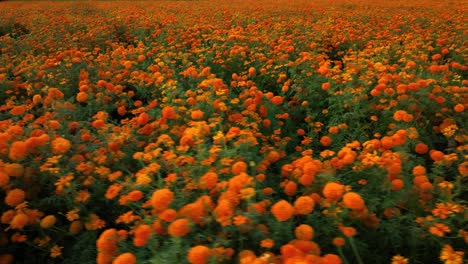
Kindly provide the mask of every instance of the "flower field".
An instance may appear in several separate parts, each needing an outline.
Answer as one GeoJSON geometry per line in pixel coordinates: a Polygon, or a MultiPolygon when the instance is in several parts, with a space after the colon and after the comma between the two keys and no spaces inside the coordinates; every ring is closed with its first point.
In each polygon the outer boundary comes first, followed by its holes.
{"type": "Polygon", "coordinates": [[[468,247],[468,110],[468,38],[466,1],[263,0],[213,1],[58,2],[0,2],[0,264],[27,263],[92,263],[105,264],[214,263],[407,264],[436,263],[465,264],[468,247]]]}

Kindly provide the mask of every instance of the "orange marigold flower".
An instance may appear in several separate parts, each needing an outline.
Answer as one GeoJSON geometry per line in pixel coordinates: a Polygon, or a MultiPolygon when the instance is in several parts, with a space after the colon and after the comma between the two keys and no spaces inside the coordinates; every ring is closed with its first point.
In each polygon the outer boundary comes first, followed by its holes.
{"type": "Polygon", "coordinates": [[[49,215],[45,217],[40,221],[40,224],[41,228],[46,229],[50,228],[51,227],[55,224],[57,219],[56,218],[54,215],[49,215]]]}
{"type": "Polygon", "coordinates": [[[188,253],[187,258],[190,264],[206,264],[208,261],[211,255],[211,249],[205,246],[201,245],[198,245],[191,248],[188,253]]]}
{"type": "Polygon", "coordinates": [[[116,229],[106,229],[100,236],[96,242],[96,246],[98,250],[103,256],[98,256],[98,263],[111,263],[109,262],[105,262],[99,261],[99,258],[103,258],[104,256],[108,256],[112,257],[116,254],[118,249],[117,244],[119,237],[118,233],[116,229]]]}
{"type": "Polygon", "coordinates": [[[166,222],[172,222],[177,216],[177,211],[173,209],[167,209],[165,210],[159,214],[159,218],[162,220],[166,222]]]}
{"type": "Polygon", "coordinates": [[[105,198],[110,200],[111,199],[115,198],[123,188],[124,187],[120,184],[116,183],[108,187],[107,192],[106,190],[105,198]]]}
{"type": "Polygon", "coordinates": [[[324,146],[330,146],[332,142],[332,141],[331,137],[327,136],[322,136],[320,140],[320,143],[324,146]]]}
{"type": "Polygon", "coordinates": [[[415,148],[415,152],[419,154],[424,154],[428,152],[428,146],[426,144],[422,143],[417,143],[419,144],[416,144],[415,148]]]}
{"type": "Polygon", "coordinates": [[[451,246],[447,244],[442,249],[439,257],[441,261],[444,261],[444,264],[462,264],[463,262],[463,258],[464,252],[462,251],[455,251],[451,246]]]}
{"type": "Polygon", "coordinates": [[[416,165],[418,166],[413,167],[412,172],[414,176],[419,176],[424,175],[426,174],[426,170],[424,166],[420,165],[416,165]]]}
{"type": "Polygon", "coordinates": [[[14,189],[10,191],[9,191],[6,196],[4,200],[4,202],[8,205],[12,207],[14,207],[18,205],[24,201],[25,197],[25,192],[21,189],[14,189]]]}
{"type": "Polygon", "coordinates": [[[305,224],[301,224],[295,228],[295,235],[297,239],[302,240],[310,240],[313,238],[314,234],[314,229],[309,225],[305,224]]]}
{"type": "Polygon", "coordinates": [[[408,263],[408,258],[406,258],[400,255],[397,255],[393,256],[391,260],[391,264],[408,264],[409,262],[408,263]]]}
{"type": "Polygon", "coordinates": [[[335,246],[340,247],[345,245],[345,239],[341,237],[338,237],[334,238],[332,242],[335,246]]]}
{"type": "Polygon", "coordinates": [[[271,212],[278,221],[285,221],[289,219],[294,215],[295,209],[290,203],[285,200],[281,200],[274,204],[271,208],[271,212]]]}
{"type": "MultiPolygon", "coordinates": [[[[291,241],[290,244],[294,245],[295,247],[304,253],[311,255],[320,255],[321,251],[321,250],[318,244],[312,241],[308,240],[300,240],[296,239],[291,241]]],[[[294,263],[296,262],[291,262],[294,263]]]]}
{"type": "Polygon", "coordinates": [[[443,159],[444,155],[445,154],[441,151],[435,150],[431,150],[429,153],[432,160],[437,161],[435,162],[440,161],[443,159]]]}
{"type": "Polygon", "coordinates": [[[270,101],[275,105],[279,105],[283,103],[284,101],[284,97],[280,96],[275,96],[271,98],[270,101]]]}
{"type": "Polygon", "coordinates": [[[342,261],[340,257],[334,254],[327,254],[323,256],[322,257],[322,264],[342,264],[342,261]]]}
{"type": "Polygon", "coordinates": [[[401,190],[404,186],[404,181],[400,179],[395,179],[391,181],[392,186],[392,190],[396,191],[401,190]]]}
{"type": "Polygon", "coordinates": [[[135,264],[137,263],[137,259],[135,255],[131,253],[128,252],[126,253],[121,254],[113,260],[112,264],[135,264]]]}
{"type": "Polygon", "coordinates": [[[354,210],[359,211],[364,209],[365,207],[365,203],[360,194],[353,192],[347,192],[343,197],[343,203],[345,207],[354,210]]]}
{"type": "Polygon", "coordinates": [[[191,228],[191,224],[190,223],[187,219],[183,218],[176,220],[169,225],[168,230],[169,235],[170,235],[173,237],[181,237],[186,235],[190,232],[191,228]]]}
{"type": "Polygon", "coordinates": [[[160,212],[168,208],[168,207],[172,202],[174,197],[174,193],[171,190],[167,189],[159,189],[161,190],[156,190],[152,195],[151,200],[151,204],[156,211],[160,212]]]}
{"type": "Polygon", "coordinates": [[[430,233],[441,237],[445,235],[445,233],[447,233],[451,232],[451,230],[447,225],[440,223],[436,223],[428,229],[430,233]]]}
{"type": "Polygon", "coordinates": [[[165,106],[162,110],[162,117],[166,119],[175,119],[177,117],[175,112],[173,108],[170,106],[165,106]]]}
{"type": "Polygon", "coordinates": [[[294,196],[296,193],[297,188],[297,184],[293,181],[288,181],[285,186],[284,189],[285,194],[289,196],[294,196]]]}
{"type": "Polygon", "coordinates": [[[463,104],[458,104],[454,106],[454,111],[458,113],[462,112],[466,109],[465,108],[463,104]]]}
{"type": "Polygon", "coordinates": [[[231,170],[234,175],[237,175],[241,173],[246,171],[247,169],[247,165],[246,163],[242,161],[235,162],[232,166],[231,170]]]}
{"type": "Polygon", "coordinates": [[[293,245],[291,244],[288,244],[281,246],[280,250],[281,254],[284,258],[291,258],[297,256],[301,256],[304,254],[300,250],[293,245]]]}
{"type": "Polygon", "coordinates": [[[324,187],[322,191],[323,194],[327,201],[332,202],[336,201],[343,195],[344,191],[345,190],[344,185],[334,182],[328,182],[324,187]]]}
{"type": "Polygon", "coordinates": [[[294,207],[296,211],[297,214],[304,215],[311,213],[313,210],[315,205],[315,201],[309,196],[299,196],[294,203],[294,207]]]}
{"type": "Polygon", "coordinates": [[[12,177],[19,177],[24,175],[25,169],[23,165],[22,164],[14,163],[9,163],[4,165],[4,169],[7,174],[12,177]]]}
{"type": "Polygon", "coordinates": [[[152,230],[151,226],[144,224],[137,226],[134,231],[134,238],[133,242],[135,246],[140,247],[145,246],[150,238],[151,238],[152,230]]]}
{"type": "Polygon", "coordinates": [[[208,190],[213,188],[216,186],[218,179],[218,175],[214,172],[208,172],[201,176],[198,182],[199,187],[202,189],[208,189],[208,190]]]}
{"type": "Polygon", "coordinates": [[[13,218],[10,223],[10,227],[14,229],[21,229],[29,222],[29,218],[26,214],[22,213],[17,213],[13,218]]]}
{"type": "Polygon", "coordinates": [[[59,137],[55,139],[51,142],[51,144],[52,152],[55,154],[63,154],[67,152],[71,147],[71,144],[69,140],[59,137]]]}
{"type": "Polygon", "coordinates": [[[84,226],[82,222],[80,221],[74,221],[70,224],[69,229],[69,233],[73,235],[77,235],[78,234],[83,230],[83,226],[84,226]]]}
{"type": "Polygon", "coordinates": [[[191,119],[196,120],[202,119],[204,115],[204,112],[200,110],[195,110],[191,111],[191,119]]]}
{"type": "Polygon", "coordinates": [[[134,202],[141,200],[144,196],[143,192],[139,190],[136,190],[129,192],[127,195],[128,200],[134,202]]]}
{"type": "Polygon", "coordinates": [[[0,171],[0,187],[4,186],[5,185],[9,182],[9,175],[3,171],[1,169],[0,171]]]}
{"type": "Polygon", "coordinates": [[[352,227],[349,227],[340,225],[339,228],[342,233],[347,237],[352,237],[356,235],[357,233],[356,229],[352,227]]]}
{"type": "Polygon", "coordinates": [[[50,256],[53,258],[55,258],[62,255],[62,249],[64,248],[57,245],[54,245],[50,250],[50,256]]]}
{"type": "Polygon", "coordinates": [[[28,155],[28,150],[27,145],[25,142],[21,141],[16,141],[11,144],[8,156],[9,156],[10,159],[15,160],[20,160],[24,158],[28,155]]]}
{"type": "Polygon", "coordinates": [[[76,98],[77,102],[82,103],[86,102],[87,101],[89,97],[87,93],[83,91],[77,93],[76,98]]]}
{"type": "Polygon", "coordinates": [[[275,243],[273,239],[264,239],[260,242],[260,246],[264,248],[271,248],[273,247],[275,243]]]}

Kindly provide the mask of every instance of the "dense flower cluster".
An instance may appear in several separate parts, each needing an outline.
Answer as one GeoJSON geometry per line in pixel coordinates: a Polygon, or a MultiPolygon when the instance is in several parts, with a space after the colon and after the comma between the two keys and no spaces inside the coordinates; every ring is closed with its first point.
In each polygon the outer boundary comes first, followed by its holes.
{"type": "Polygon", "coordinates": [[[464,263],[468,234],[466,227],[468,170],[467,121],[468,93],[465,3],[432,1],[296,0],[216,1],[96,2],[7,2],[0,4],[0,263],[96,263],[100,264],[165,263],[311,263],[324,264],[359,263],[464,263]]]}

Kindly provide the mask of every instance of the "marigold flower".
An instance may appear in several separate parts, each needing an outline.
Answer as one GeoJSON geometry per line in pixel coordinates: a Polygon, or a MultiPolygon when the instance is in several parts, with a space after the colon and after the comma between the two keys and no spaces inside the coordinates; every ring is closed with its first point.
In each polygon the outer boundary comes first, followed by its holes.
{"type": "Polygon", "coordinates": [[[19,177],[24,175],[25,169],[23,165],[18,163],[7,163],[9,164],[5,164],[4,167],[5,173],[12,177],[19,177]]]}
{"type": "Polygon", "coordinates": [[[57,219],[56,218],[54,215],[49,215],[45,217],[40,221],[40,224],[41,228],[46,229],[50,228],[51,227],[55,224],[57,219]]]}
{"type": "Polygon", "coordinates": [[[304,254],[300,250],[293,245],[291,244],[288,244],[281,246],[280,250],[281,254],[284,258],[291,258],[297,256],[301,256],[304,254]]]}
{"type": "Polygon", "coordinates": [[[20,160],[24,158],[28,155],[28,151],[27,144],[23,141],[16,141],[11,144],[8,156],[11,160],[20,160]]]}
{"type": "Polygon", "coordinates": [[[275,96],[271,98],[270,101],[275,105],[281,105],[284,101],[284,97],[280,96],[275,96]]]}
{"type": "Polygon", "coordinates": [[[354,210],[359,211],[364,209],[365,207],[365,203],[360,194],[353,192],[347,192],[343,197],[343,203],[345,207],[354,210]]]}
{"type": "Polygon", "coordinates": [[[357,233],[356,229],[352,227],[349,227],[340,225],[339,228],[342,233],[347,237],[352,237],[356,235],[357,233]]]}
{"type": "Polygon", "coordinates": [[[232,166],[231,170],[234,175],[237,175],[241,173],[246,171],[247,169],[247,165],[246,163],[242,161],[235,162],[232,166]]]}
{"type": "Polygon", "coordinates": [[[17,213],[13,218],[10,223],[10,227],[14,229],[21,229],[29,222],[29,218],[26,214],[22,213],[17,213]]]}
{"type": "Polygon", "coordinates": [[[419,154],[424,154],[428,152],[428,146],[426,144],[422,143],[417,143],[419,144],[416,144],[415,148],[415,152],[419,154]]]}
{"type": "Polygon", "coordinates": [[[54,139],[51,143],[52,152],[55,154],[64,154],[71,148],[71,144],[70,141],[64,138],[59,137],[55,139],[54,139]]]}
{"type": "MultiPolygon", "coordinates": [[[[315,255],[319,256],[321,252],[321,250],[317,243],[314,242],[309,240],[302,240],[297,239],[290,241],[290,244],[294,245],[295,248],[301,251],[306,254],[311,255],[315,255]]],[[[296,262],[291,262],[294,263],[296,262]]]]}
{"type": "Polygon", "coordinates": [[[323,144],[321,145],[326,147],[331,145],[332,141],[332,139],[328,136],[322,136],[320,140],[320,143],[323,144]]]}
{"type": "Polygon", "coordinates": [[[191,228],[191,224],[190,223],[187,219],[183,218],[176,220],[169,225],[168,230],[169,235],[173,237],[181,237],[186,235],[190,232],[191,228]]]}
{"type": "Polygon", "coordinates": [[[4,186],[5,185],[9,182],[9,175],[3,171],[1,169],[0,171],[0,187],[4,186]]]}
{"type": "Polygon", "coordinates": [[[113,260],[112,264],[135,264],[137,263],[137,259],[135,255],[131,253],[127,252],[128,253],[123,253],[118,256],[113,260]]]}
{"type": "Polygon", "coordinates": [[[463,104],[456,104],[454,107],[454,111],[458,113],[462,112],[466,109],[465,108],[463,104]]]}
{"type": "Polygon", "coordinates": [[[424,166],[420,165],[416,165],[418,166],[413,167],[412,172],[414,176],[419,176],[424,175],[426,174],[426,170],[424,166]]]}
{"type": "Polygon", "coordinates": [[[84,226],[82,222],[80,221],[73,221],[70,225],[68,230],[70,234],[75,235],[79,234],[83,229],[84,226]]]}
{"type": "Polygon", "coordinates": [[[442,248],[439,259],[445,263],[443,264],[462,264],[463,262],[463,258],[464,252],[462,251],[455,251],[451,246],[447,244],[442,248]]]}
{"type": "Polygon", "coordinates": [[[54,245],[50,250],[50,256],[53,258],[55,258],[62,255],[62,249],[64,248],[57,245],[54,245]]]}
{"type": "Polygon", "coordinates": [[[107,255],[109,255],[114,256],[117,252],[118,248],[117,247],[117,242],[119,237],[118,233],[116,229],[106,229],[100,236],[96,242],[96,246],[99,251],[107,255]]]}
{"type": "Polygon", "coordinates": [[[175,112],[173,108],[170,106],[165,106],[162,110],[162,117],[166,119],[175,119],[177,117],[175,112]]]}
{"type": "Polygon", "coordinates": [[[441,151],[435,150],[431,150],[429,153],[430,156],[432,160],[433,160],[437,162],[437,161],[441,161],[443,159],[444,155],[445,154],[441,151]]]}
{"type": "Polygon", "coordinates": [[[140,224],[142,225],[137,226],[134,231],[134,237],[133,244],[138,247],[140,247],[145,246],[150,238],[151,238],[152,230],[151,226],[144,224],[140,224]]]}
{"type": "Polygon", "coordinates": [[[9,191],[4,199],[4,202],[8,205],[12,207],[14,207],[18,205],[24,201],[25,197],[25,192],[21,189],[14,189],[10,191],[9,191]]]}
{"type": "Polygon", "coordinates": [[[211,249],[205,246],[201,245],[198,245],[193,247],[188,251],[187,258],[190,264],[206,264],[212,254],[211,249]]]}
{"type": "Polygon", "coordinates": [[[82,103],[86,102],[87,101],[89,97],[87,93],[83,91],[77,93],[76,98],[77,102],[82,103]]]}
{"type": "Polygon", "coordinates": [[[273,247],[275,243],[273,239],[264,239],[260,242],[260,246],[264,248],[271,248],[273,247]]]}
{"type": "Polygon", "coordinates": [[[321,261],[322,259],[322,264],[342,264],[342,261],[340,257],[334,254],[327,254],[323,256],[322,255],[321,261]]]}
{"type": "Polygon", "coordinates": [[[290,203],[285,200],[281,200],[274,204],[271,208],[271,212],[278,221],[286,221],[292,217],[295,211],[295,209],[290,203]]]}
{"type": "Polygon", "coordinates": [[[337,201],[343,195],[344,191],[345,190],[344,185],[334,182],[328,182],[324,187],[322,191],[323,194],[327,201],[332,202],[337,201]]]}
{"type": "Polygon", "coordinates": [[[447,225],[440,223],[435,223],[433,226],[429,227],[429,231],[430,233],[435,235],[441,237],[445,235],[445,233],[447,233],[451,232],[451,230],[447,225]]]}
{"type": "Polygon", "coordinates": [[[394,256],[393,256],[391,260],[391,264],[408,264],[409,262],[408,258],[406,258],[400,255],[396,255],[394,256]]]}
{"type": "Polygon", "coordinates": [[[314,234],[314,229],[309,225],[305,224],[301,224],[295,228],[295,235],[297,239],[302,240],[310,240],[313,238],[314,234]]]}
{"type": "Polygon", "coordinates": [[[191,112],[191,119],[194,120],[198,120],[203,118],[204,116],[204,112],[200,110],[194,110],[192,111],[191,112]]]}
{"type": "Polygon", "coordinates": [[[404,181],[400,179],[395,179],[391,181],[392,186],[392,190],[396,191],[401,190],[404,186],[404,181]]]}
{"type": "Polygon", "coordinates": [[[297,188],[297,184],[293,181],[288,181],[285,186],[284,189],[285,194],[289,196],[294,196],[296,193],[297,188]]]}
{"type": "Polygon", "coordinates": [[[214,172],[208,172],[201,176],[198,182],[199,187],[202,189],[208,189],[208,190],[213,188],[216,186],[218,179],[218,175],[214,172]]]}
{"type": "Polygon", "coordinates": [[[335,246],[340,247],[345,245],[345,243],[346,243],[344,238],[340,237],[335,237],[337,238],[334,238],[332,242],[335,246]]]}
{"type": "Polygon", "coordinates": [[[136,190],[129,192],[127,195],[128,200],[134,202],[141,200],[144,196],[143,192],[139,190],[136,190]]]}
{"type": "Polygon", "coordinates": [[[174,193],[171,190],[167,189],[159,189],[161,190],[156,190],[152,195],[151,200],[151,204],[156,211],[160,212],[168,208],[169,205],[171,204],[174,197],[174,193]]]}
{"type": "Polygon", "coordinates": [[[296,211],[296,213],[302,215],[306,215],[312,212],[314,208],[315,204],[315,202],[311,197],[307,196],[299,196],[294,203],[294,207],[296,211]]]}

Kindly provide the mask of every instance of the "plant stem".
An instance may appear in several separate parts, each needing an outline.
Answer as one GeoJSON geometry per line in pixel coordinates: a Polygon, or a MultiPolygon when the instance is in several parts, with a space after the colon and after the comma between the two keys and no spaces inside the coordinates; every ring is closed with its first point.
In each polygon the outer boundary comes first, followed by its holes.
{"type": "Polygon", "coordinates": [[[353,237],[349,237],[350,244],[353,252],[356,258],[358,263],[360,264],[364,264],[364,263],[361,258],[356,246],[354,242],[354,241],[353,237]]]}

